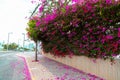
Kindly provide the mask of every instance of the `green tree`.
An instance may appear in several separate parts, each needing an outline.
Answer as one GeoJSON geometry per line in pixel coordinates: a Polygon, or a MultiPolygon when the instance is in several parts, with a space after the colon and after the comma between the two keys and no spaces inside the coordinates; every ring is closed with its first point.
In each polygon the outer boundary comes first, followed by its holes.
{"type": "Polygon", "coordinates": [[[2,47],[3,45],[3,49],[7,49],[7,44],[3,44],[2,47]]]}
{"type": "MultiPolygon", "coordinates": [[[[8,49],[11,50],[15,50],[19,47],[18,46],[16,43],[12,43],[8,45],[8,49]]],[[[7,49],[7,44],[4,44],[2,45],[4,49],[7,49]]]]}
{"type": "Polygon", "coordinates": [[[34,20],[30,20],[28,23],[28,25],[29,27],[25,29],[28,31],[28,35],[30,39],[34,41],[36,45],[35,52],[35,61],[39,61],[37,59],[37,43],[39,39],[39,37],[41,33],[39,30],[39,29],[36,28],[36,21],[34,20]]]}

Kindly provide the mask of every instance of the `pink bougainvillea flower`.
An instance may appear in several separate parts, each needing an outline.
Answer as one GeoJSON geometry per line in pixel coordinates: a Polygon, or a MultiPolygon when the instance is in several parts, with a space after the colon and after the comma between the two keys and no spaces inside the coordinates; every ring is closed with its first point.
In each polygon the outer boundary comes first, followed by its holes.
{"type": "Polygon", "coordinates": [[[40,21],[37,21],[36,24],[37,28],[40,24],[40,21]]]}
{"type": "Polygon", "coordinates": [[[77,11],[77,7],[74,3],[72,6],[72,12],[76,12],[77,11]]]}
{"type": "Polygon", "coordinates": [[[118,32],[118,36],[120,39],[120,32],[118,32]]]}
{"type": "Polygon", "coordinates": [[[99,1],[100,0],[91,0],[95,3],[99,1]]]}
{"type": "Polygon", "coordinates": [[[44,19],[44,20],[46,24],[49,23],[49,22],[54,20],[57,16],[57,14],[55,13],[53,14],[47,14],[45,18],[44,19]]]}
{"type": "Polygon", "coordinates": [[[113,39],[113,36],[112,35],[108,35],[107,34],[106,39],[113,39]]]}
{"type": "Polygon", "coordinates": [[[87,11],[89,10],[85,7],[83,7],[84,14],[85,13],[89,12],[87,11]]]}
{"type": "Polygon", "coordinates": [[[78,2],[80,0],[72,0],[72,2],[78,2]]]}
{"type": "Polygon", "coordinates": [[[68,6],[65,7],[66,11],[69,11],[70,7],[71,6],[66,5],[68,6]]]}
{"type": "Polygon", "coordinates": [[[118,37],[120,38],[120,30],[118,33],[118,37]]]}
{"type": "Polygon", "coordinates": [[[120,32],[120,28],[118,28],[119,33],[120,32]]]}
{"type": "Polygon", "coordinates": [[[107,5],[108,4],[111,4],[112,2],[112,0],[106,0],[107,5]]]}
{"type": "Polygon", "coordinates": [[[111,45],[115,48],[118,48],[118,43],[114,43],[111,45]]]}
{"type": "Polygon", "coordinates": [[[113,20],[109,20],[109,22],[113,22],[113,20]]]}
{"type": "Polygon", "coordinates": [[[43,13],[44,6],[41,6],[39,9],[40,14],[42,11],[43,13]]]}
{"type": "Polygon", "coordinates": [[[88,2],[87,4],[86,2],[86,5],[87,9],[92,10],[92,4],[88,2]]]}
{"type": "Polygon", "coordinates": [[[72,0],[73,4],[74,2],[77,3],[82,4],[84,1],[85,0],[72,0]]]}
{"type": "Polygon", "coordinates": [[[72,12],[76,12],[78,10],[76,8],[72,8],[72,12]]]}
{"type": "Polygon", "coordinates": [[[90,32],[94,31],[90,28],[89,31],[90,32]]]}
{"type": "Polygon", "coordinates": [[[112,58],[113,57],[117,56],[117,54],[112,54],[112,58]]]}
{"type": "Polygon", "coordinates": [[[54,31],[50,34],[54,35],[56,32],[57,31],[54,31]]]}

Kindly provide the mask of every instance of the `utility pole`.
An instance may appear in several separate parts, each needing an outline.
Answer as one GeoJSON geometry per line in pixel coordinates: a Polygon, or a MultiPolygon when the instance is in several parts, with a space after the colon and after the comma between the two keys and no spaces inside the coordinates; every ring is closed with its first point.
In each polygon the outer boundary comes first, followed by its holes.
{"type": "Polygon", "coordinates": [[[7,46],[7,52],[9,49],[9,44],[10,34],[12,34],[12,32],[9,32],[8,35],[7,46]]]}

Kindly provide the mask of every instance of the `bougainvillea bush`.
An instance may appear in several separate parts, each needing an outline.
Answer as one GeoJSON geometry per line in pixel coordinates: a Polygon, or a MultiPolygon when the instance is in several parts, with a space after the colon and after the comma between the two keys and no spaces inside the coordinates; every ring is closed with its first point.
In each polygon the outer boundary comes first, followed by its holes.
{"type": "MultiPolygon", "coordinates": [[[[118,0],[72,0],[72,2],[67,3],[67,1],[65,2],[61,0],[58,0],[59,6],[58,8],[58,6],[54,8],[49,8],[52,10],[48,13],[49,12],[44,13],[44,15],[40,16],[40,15],[35,18],[37,16],[34,16],[29,20],[28,24],[30,24],[27,30],[30,37],[30,38],[34,39],[35,38],[31,35],[35,34],[36,35],[36,39],[41,41],[42,43],[42,47],[44,52],[53,54],[53,55],[57,56],[61,56],[63,57],[67,55],[71,56],[74,55],[83,55],[88,57],[97,58],[108,59],[106,58],[112,59],[116,56],[120,54],[120,1],[118,0]],[[31,28],[31,26],[35,26],[31,28]]],[[[37,13],[41,13],[43,10],[44,12],[44,6],[42,9],[40,6],[39,10],[41,10],[37,13]]]]}

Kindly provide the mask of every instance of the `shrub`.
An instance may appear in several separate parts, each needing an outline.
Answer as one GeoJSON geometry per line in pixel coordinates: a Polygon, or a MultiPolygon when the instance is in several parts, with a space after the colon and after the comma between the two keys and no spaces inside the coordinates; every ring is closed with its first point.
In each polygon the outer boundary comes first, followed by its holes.
{"type": "Polygon", "coordinates": [[[31,38],[37,37],[36,39],[41,41],[43,50],[48,53],[49,52],[54,55],[57,56],[73,55],[83,55],[94,58],[102,58],[106,59],[107,58],[112,59],[119,54],[120,54],[120,6],[119,1],[109,0],[94,0],[90,1],[88,0],[85,2],[81,4],[76,2],[78,0],[73,0],[74,4],[67,5],[61,6],[60,7],[58,12],[57,13],[56,9],[52,9],[53,12],[51,13],[47,13],[43,16],[38,16],[38,19],[36,20],[33,19],[29,21],[29,27],[27,31],[32,34],[29,34],[31,38]],[[58,13],[59,11],[59,15],[58,13]],[[32,25],[31,23],[32,21],[32,25]]]}

